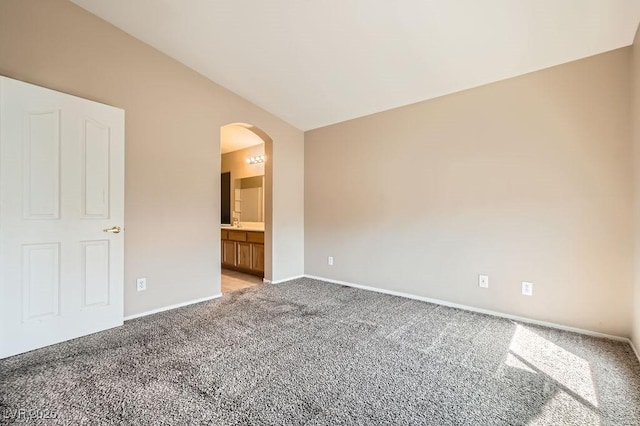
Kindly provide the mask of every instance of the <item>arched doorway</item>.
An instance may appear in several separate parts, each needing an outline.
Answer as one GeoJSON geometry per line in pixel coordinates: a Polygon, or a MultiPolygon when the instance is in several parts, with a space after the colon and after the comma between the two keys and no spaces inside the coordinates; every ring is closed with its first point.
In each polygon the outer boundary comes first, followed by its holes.
{"type": "Polygon", "coordinates": [[[270,281],[272,274],[272,186],[273,165],[272,160],[272,140],[266,132],[250,124],[238,122],[221,126],[221,250],[222,292],[226,293],[257,285],[265,281],[270,281]]]}

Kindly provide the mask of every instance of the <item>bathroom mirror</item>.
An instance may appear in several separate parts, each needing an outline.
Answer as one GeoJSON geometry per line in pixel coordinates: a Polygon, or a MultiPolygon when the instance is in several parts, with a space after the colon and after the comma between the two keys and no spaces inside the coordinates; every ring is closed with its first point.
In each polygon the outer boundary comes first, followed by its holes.
{"type": "Polygon", "coordinates": [[[234,185],[234,209],[240,222],[264,222],[264,176],[260,175],[235,180],[234,185]]]}
{"type": "Polygon", "coordinates": [[[232,201],[231,200],[231,172],[221,173],[221,225],[229,225],[232,223],[231,212],[232,201]]]}

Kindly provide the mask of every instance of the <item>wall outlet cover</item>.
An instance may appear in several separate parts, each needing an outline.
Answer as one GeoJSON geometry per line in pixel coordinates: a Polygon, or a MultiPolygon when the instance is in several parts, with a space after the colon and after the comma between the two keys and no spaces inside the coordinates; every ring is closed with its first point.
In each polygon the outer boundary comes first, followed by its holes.
{"type": "Polygon", "coordinates": [[[489,279],[488,275],[479,275],[478,282],[479,287],[484,288],[488,288],[489,286],[489,279]]]}
{"type": "Polygon", "coordinates": [[[533,283],[523,281],[522,284],[522,294],[528,296],[532,296],[533,294],[533,283]]]}
{"type": "Polygon", "coordinates": [[[331,266],[333,266],[333,262],[334,260],[332,256],[329,256],[327,260],[328,261],[328,265],[331,266]]]}
{"type": "Polygon", "coordinates": [[[138,291],[142,291],[146,290],[146,278],[138,278],[136,281],[137,292],[138,291]]]}

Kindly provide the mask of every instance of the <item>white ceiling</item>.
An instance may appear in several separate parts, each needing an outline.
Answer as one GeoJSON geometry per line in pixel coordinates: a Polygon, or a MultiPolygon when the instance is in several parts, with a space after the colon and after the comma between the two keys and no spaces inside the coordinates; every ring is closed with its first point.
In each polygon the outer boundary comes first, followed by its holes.
{"type": "Polygon", "coordinates": [[[589,56],[631,44],[640,18],[640,0],[328,0],[316,1],[292,0],[71,0],[79,5],[301,129],[306,130],[428,99],[589,56]]]}
{"type": "Polygon", "coordinates": [[[221,154],[224,154],[264,143],[262,139],[250,130],[242,125],[230,124],[221,127],[221,154]]]}

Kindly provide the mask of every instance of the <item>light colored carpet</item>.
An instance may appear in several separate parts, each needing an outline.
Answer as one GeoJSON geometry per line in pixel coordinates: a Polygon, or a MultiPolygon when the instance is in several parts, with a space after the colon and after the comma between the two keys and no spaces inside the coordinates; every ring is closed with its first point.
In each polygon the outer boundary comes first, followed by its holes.
{"type": "Polygon", "coordinates": [[[29,419],[16,419],[17,409],[32,415],[48,413],[58,417],[39,424],[204,424],[227,425],[253,424],[364,425],[389,424],[466,425],[640,425],[640,365],[627,344],[516,323],[511,321],[430,304],[304,279],[278,285],[266,285],[229,294],[220,299],[126,322],[123,327],[0,361],[0,423],[37,424],[29,419]]]}

